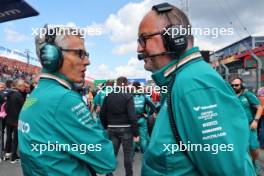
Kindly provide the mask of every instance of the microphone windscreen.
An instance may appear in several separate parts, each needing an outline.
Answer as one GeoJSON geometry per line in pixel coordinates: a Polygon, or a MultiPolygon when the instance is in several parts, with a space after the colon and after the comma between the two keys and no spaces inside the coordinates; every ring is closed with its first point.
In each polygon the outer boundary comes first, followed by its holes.
{"type": "Polygon", "coordinates": [[[144,60],[146,58],[146,54],[142,53],[141,53],[139,54],[138,55],[138,60],[144,60]]]}

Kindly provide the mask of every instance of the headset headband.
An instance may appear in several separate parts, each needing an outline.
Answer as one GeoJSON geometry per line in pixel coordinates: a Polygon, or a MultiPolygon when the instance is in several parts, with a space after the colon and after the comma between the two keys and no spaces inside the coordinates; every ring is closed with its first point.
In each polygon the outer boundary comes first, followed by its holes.
{"type": "Polygon", "coordinates": [[[162,13],[167,12],[172,10],[174,8],[168,3],[160,3],[162,4],[154,5],[152,8],[152,9],[159,13],[162,13]]]}
{"type": "Polygon", "coordinates": [[[53,44],[55,43],[56,35],[56,28],[49,28],[47,23],[44,27],[46,29],[45,40],[46,43],[53,44]],[[49,33],[53,32],[52,33],[52,34],[49,33]],[[52,30],[54,31],[51,31],[52,30]]]}

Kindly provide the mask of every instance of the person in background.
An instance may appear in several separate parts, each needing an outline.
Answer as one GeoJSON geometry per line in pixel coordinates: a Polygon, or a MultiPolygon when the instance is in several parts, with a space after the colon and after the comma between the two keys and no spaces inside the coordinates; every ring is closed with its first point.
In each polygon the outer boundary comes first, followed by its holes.
{"type": "MultiPolygon", "coordinates": [[[[132,94],[123,92],[123,90],[126,90],[128,83],[127,77],[118,77],[117,80],[117,85],[114,89],[114,91],[107,95],[104,100],[100,113],[101,122],[104,128],[107,129],[110,138],[114,146],[115,156],[117,156],[121,143],[123,148],[124,156],[124,165],[126,173],[126,176],[133,176],[133,136],[135,141],[139,141],[138,135],[137,122],[134,103],[132,94]]],[[[111,173],[107,175],[112,175],[111,173]]]]}
{"type": "Polygon", "coordinates": [[[25,96],[26,96],[31,93],[32,89],[31,91],[31,86],[29,82],[25,81],[25,93],[24,91],[25,96]]]}
{"type": "Polygon", "coordinates": [[[17,132],[19,114],[25,101],[26,97],[25,81],[21,79],[14,81],[13,91],[12,92],[8,94],[7,98],[6,107],[6,114],[7,112],[6,120],[7,138],[5,147],[6,157],[7,159],[11,152],[11,163],[15,163],[19,161],[19,158],[17,154],[18,138],[18,130],[17,132]]]}
{"type": "Polygon", "coordinates": [[[94,102],[95,110],[98,115],[100,114],[100,110],[102,106],[104,99],[107,93],[110,93],[111,90],[110,89],[114,86],[114,82],[111,80],[107,80],[105,84],[105,86],[101,87],[101,88],[98,92],[94,98],[94,102]]]}
{"type": "Polygon", "coordinates": [[[0,94],[1,94],[2,104],[3,105],[2,107],[2,111],[4,118],[2,118],[2,124],[1,122],[2,126],[2,132],[1,130],[2,134],[2,158],[3,160],[10,159],[11,157],[11,153],[7,153],[6,155],[4,148],[5,150],[5,142],[4,140],[6,128],[6,102],[9,94],[13,91],[12,89],[13,81],[11,80],[7,80],[5,84],[6,85],[2,84],[2,90],[0,94]],[[4,106],[3,104],[4,102],[5,104],[4,106]]]}
{"type": "Polygon", "coordinates": [[[238,97],[246,113],[248,120],[248,128],[250,132],[249,143],[249,148],[250,152],[257,175],[261,174],[260,173],[260,164],[258,160],[259,156],[259,144],[258,140],[257,129],[259,120],[260,120],[263,109],[262,105],[260,103],[259,99],[251,92],[246,90],[242,79],[240,78],[236,78],[231,81],[231,85],[238,97]]]}
{"type": "Polygon", "coordinates": [[[134,91],[133,96],[135,107],[137,118],[138,127],[139,133],[139,142],[137,143],[135,143],[135,149],[139,144],[142,154],[145,151],[148,145],[149,141],[149,135],[148,128],[147,119],[151,116],[156,112],[156,109],[154,104],[150,98],[143,92],[142,91],[142,87],[140,83],[141,82],[133,82],[133,86],[135,89],[135,93],[134,91]]]}
{"type": "MultiPolygon", "coordinates": [[[[258,125],[258,140],[259,138],[260,148],[263,149],[264,149],[264,111],[262,111],[261,117],[259,122],[258,125]]],[[[259,88],[257,93],[258,97],[259,101],[260,100],[262,108],[263,106],[264,108],[264,87],[260,87],[262,88],[259,88]]]]}
{"type": "Polygon", "coordinates": [[[4,92],[4,91],[6,88],[6,87],[5,83],[1,82],[0,83],[0,163],[3,159],[4,150],[4,129],[5,131],[4,126],[4,119],[6,116],[5,106],[6,98],[4,92]]]}
{"type": "Polygon", "coordinates": [[[13,82],[12,80],[7,80],[5,84],[6,84],[6,91],[10,92],[12,88],[13,82]]]}
{"type": "Polygon", "coordinates": [[[40,76],[39,78],[39,73],[38,75],[34,75],[32,78],[32,81],[30,87],[31,91],[37,86],[40,76]]]}

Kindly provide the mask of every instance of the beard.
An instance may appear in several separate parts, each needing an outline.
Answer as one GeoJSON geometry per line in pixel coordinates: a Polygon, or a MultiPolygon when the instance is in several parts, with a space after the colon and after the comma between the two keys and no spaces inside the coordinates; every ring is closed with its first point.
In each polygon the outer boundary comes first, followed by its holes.
{"type": "Polygon", "coordinates": [[[235,93],[238,94],[243,90],[240,88],[238,89],[234,89],[235,93]]]}

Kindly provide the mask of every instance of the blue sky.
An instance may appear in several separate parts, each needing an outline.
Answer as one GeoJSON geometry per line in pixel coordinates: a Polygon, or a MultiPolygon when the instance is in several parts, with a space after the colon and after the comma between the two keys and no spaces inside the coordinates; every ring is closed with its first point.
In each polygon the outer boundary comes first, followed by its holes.
{"type": "MultiPolygon", "coordinates": [[[[0,24],[0,44],[5,47],[23,52],[28,48],[31,52],[32,56],[36,57],[35,53],[34,38],[32,35],[32,28],[37,28],[42,27],[45,23],[52,24],[61,24],[66,25],[69,23],[73,23],[79,27],[85,27],[94,24],[103,24],[110,14],[117,12],[120,8],[129,2],[125,0],[111,1],[106,0],[102,1],[87,1],[83,0],[75,1],[65,1],[61,0],[55,1],[49,0],[45,1],[31,0],[27,0],[28,3],[37,10],[40,14],[39,16],[3,23],[0,24]],[[7,33],[11,35],[14,34],[11,32],[16,32],[16,35],[20,36],[19,41],[14,35],[7,39],[7,33]]],[[[86,47],[90,54],[91,63],[92,63],[88,70],[92,70],[99,65],[105,64],[112,68],[127,63],[130,57],[136,56],[136,53],[129,54],[125,56],[114,55],[112,51],[113,44],[108,37],[104,35],[99,36],[88,36],[85,38],[86,42],[86,47]]],[[[135,0],[130,2],[139,2],[135,0]]]]}
{"type": "MultiPolygon", "coordinates": [[[[86,47],[90,55],[91,64],[88,68],[87,74],[97,79],[108,78],[115,78],[122,75],[132,78],[149,78],[150,74],[144,70],[143,63],[137,61],[136,44],[136,38],[138,23],[144,15],[153,5],[164,1],[156,0],[130,0],[99,0],[95,1],[81,0],[70,1],[62,0],[42,0],[26,0],[29,4],[39,12],[39,16],[3,23],[0,23],[0,45],[11,49],[23,52],[27,49],[31,51],[30,55],[36,57],[35,52],[34,39],[32,28],[40,28],[46,23],[54,25],[58,24],[67,25],[74,25],[81,28],[88,27],[100,27],[103,33],[98,36],[87,36],[85,40],[86,47]]],[[[238,35],[219,37],[217,38],[198,36],[196,40],[196,44],[204,49],[216,50],[241,38],[248,35],[242,28],[233,14],[224,13],[220,6],[229,11],[228,7],[224,0],[203,0],[203,5],[197,0],[189,1],[189,9],[188,14],[191,19],[193,26],[204,27],[230,27],[230,21],[233,21],[232,26],[238,35]]],[[[263,1],[253,0],[250,2],[246,0],[235,0],[229,3],[235,9],[240,8],[236,13],[247,26],[251,34],[263,35],[264,23],[261,13],[261,9],[256,9],[264,6],[263,1]]],[[[168,2],[177,6],[183,8],[182,0],[168,0],[168,2]]]]}

